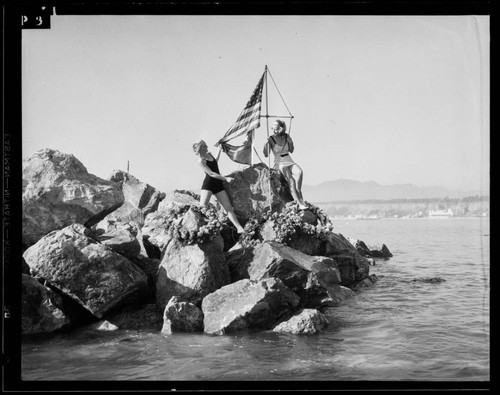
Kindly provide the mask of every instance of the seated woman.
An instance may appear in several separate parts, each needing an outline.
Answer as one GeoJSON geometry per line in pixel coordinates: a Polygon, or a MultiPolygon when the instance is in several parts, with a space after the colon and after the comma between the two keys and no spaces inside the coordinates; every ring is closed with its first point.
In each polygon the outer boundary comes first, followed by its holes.
{"type": "Polygon", "coordinates": [[[274,168],[281,172],[289,184],[291,193],[294,200],[298,203],[299,209],[303,210],[308,208],[303,199],[301,188],[302,188],[303,172],[299,165],[293,161],[290,155],[294,150],[294,146],[292,138],[286,133],[286,124],[281,120],[276,120],[271,127],[275,135],[269,137],[264,147],[263,153],[267,158],[269,154],[269,149],[271,149],[274,155],[274,168]]]}
{"type": "Polygon", "coordinates": [[[200,140],[193,144],[193,151],[199,156],[198,161],[199,165],[206,174],[206,175],[201,188],[200,201],[201,206],[207,206],[213,193],[221,205],[236,228],[238,233],[242,234],[244,230],[236,216],[226,191],[224,190],[223,181],[229,182],[228,177],[222,176],[220,173],[217,162],[220,156],[221,149],[219,147],[219,152],[216,159],[208,150],[208,147],[204,140],[200,140]]]}

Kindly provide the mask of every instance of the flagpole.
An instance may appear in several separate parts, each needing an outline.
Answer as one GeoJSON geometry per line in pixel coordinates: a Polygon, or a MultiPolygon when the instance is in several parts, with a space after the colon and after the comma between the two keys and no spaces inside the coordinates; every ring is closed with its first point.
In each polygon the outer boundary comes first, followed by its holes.
{"type": "Polygon", "coordinates": [[[266,105],[266,127],[267,137],[268,169],[269,175],[268,179],[269,189],[269,208],[270,214],[272,211],[272,202],[271,179],[271,151],[269,141],[269,122],[268,99],[268,81],[267,83],[268,68],[266,64],[265,66],[265,83],[266,105]]]}

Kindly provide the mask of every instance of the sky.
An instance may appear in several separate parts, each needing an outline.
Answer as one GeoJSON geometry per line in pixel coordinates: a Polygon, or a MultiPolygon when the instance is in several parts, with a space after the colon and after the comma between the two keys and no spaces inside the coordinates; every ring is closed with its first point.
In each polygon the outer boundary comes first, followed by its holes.
{"type": "MultiPolygon", "coordinates": [[[[22,154],[25,159],[44,147],[75,155],[93,175],[106,179],[116,170],[129,170],[133,176],[164,192],[176,189],[199,190],[204,177],[192,149],[192,143],[202,137],[213,154],[217,153],[216,143],[232,125],[245,106],[267,64],[271,76],[268,80],[268,110],[270,115],[294,115],[290,133],[295,145],[294,160],[303,168],[305,185],[315,185],[337,179],[372,181],[385,185],[410,183],[419,186],[436,186],[469,191],[489,191],[490,143],[490,49],[489,16],[452,16],[210,15],[121,15],[52,15],[50,30],[22,30],[22,154]]],[[[264,159],[262,148],[267,136],[266,120],[255,133],[256,162],[264,159]]],[[[221,154],[219,166],[223,175],[245,168],[221,154]]]]}

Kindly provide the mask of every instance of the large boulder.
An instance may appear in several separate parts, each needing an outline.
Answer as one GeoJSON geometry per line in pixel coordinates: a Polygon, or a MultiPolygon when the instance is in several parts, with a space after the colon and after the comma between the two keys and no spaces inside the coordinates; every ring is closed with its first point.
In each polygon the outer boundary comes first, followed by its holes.
{"type": "Polygon", "coordinates": [[[190,302],[197,304],[208,294],[222,287],[230,282],[230,277],[223,251],[223,239],[219,236],[215,236],[209,241],[187,245],[173,238],[167,246],[158,271],[156,286],[156,300],[159,307],[163,309],[173,296],[178,296],[190,302]]]}
{"type": "Polygon", "coordinates": [[[221,335],[247,329],[272,329],[276,323],[290,317],[298,304],[300,298],[285,286],[279,279],[267,278],[259,281],[253,281],[246,279],[230,284],[208,295],[203,299],[202,306],[204,317],[204,332],[213,335],[221,335]]]}
{"type": "Polygon", "coordinates": [[[165,193],[160,191],[146,183],[139,180],[127,172],[120,170],[114,170],[109,180],[119,185],[123,191],[124,199],[124,203],[117,209],[108,215],[96,226],[106,231],[110,224],[121,222],[127,223],[132,221],[136,223],[141,227],[144,223],[144,219],[148,214],[157,210],[160,203],[165,197],[165,193]]]}
{"type": "Polygon", "coordinates": [[[203,314],[200,308],[193,304],[179,297],[176,296],[171,298],[164,310],[162,333],[167,334],[171,334],[177,332],[203,332],[203,314]]]}
{"type": "Polygon", "coordinates": [[[142,300],[147,294],[147,276],[128,259],[90,237],[92,232],[82,224],[73,224],[61,230],[51,232],[25,251],[23,256],[30,267],[31,273],[48,281],[55,287],[78,302],[96,317],[101,318],[107,313],[127,303],[132,303],[142,300]]]}
{"type": "Polygon", "coordinates": [[[331,258],[316,256],[310,256],[276,242],[266,242],[254,248],[252,254],[247,251],[239,255],[234,251],[229,256],[234,258],[229,264],[232,280],[237,281],[244,278],[252,280],[259,280],[269,277],[279,278],[288,288],[300,297],[299,307],[318,308],[325,306],[333,306],[341,302],[340,289],[341,279],[340,272],[335,261],[331,258]],[[247,259],[242,258],[246,255],[247,259]]]}
{"type": "Polygon", "coordinates": [[[22,334],[31,334],[52,332],[70,324],[70,320],[57,305],[62,302],[56,300],[61,297],[43,285],[35,278],[26,274],[22,274],[22,286],[21,290],[22,304],[22,317],[21,324],[22,334]]]}
{"type": "Polygon", "coordinates": [[[314,309],[304,309],[286,321],[282,322],[273,329],[274,332],[282,333],[301,334],[315,334],[320,332],[329,326],[329,322],[325,315],[314,309]]]}
{"type": "Polygon", "coordinates": [[[23,243],[28,246],[32,245],[51,231],[61,229],[74,223],[81,223],[91,227],[124,203],[123,193],[117,184],[88,173],[84,165],[72,155],[49,149],[43,149],[23,161],[23,193],[22,197],[23,209],[23,243]]]}
{"type": "Polygon", "coordinates": [[[287,202],[293,201],[287,182],[278,171],[270,170],[264,163],[259,163],[248,167],[241,171],[235,172],[231,174],[232,179],[229,183],[225,183],[225,187],[232,202],[236,215],[241,222],[245,223],[250,219],[268,212],[270,208],[273,212],[283,210],[287,202]]]}

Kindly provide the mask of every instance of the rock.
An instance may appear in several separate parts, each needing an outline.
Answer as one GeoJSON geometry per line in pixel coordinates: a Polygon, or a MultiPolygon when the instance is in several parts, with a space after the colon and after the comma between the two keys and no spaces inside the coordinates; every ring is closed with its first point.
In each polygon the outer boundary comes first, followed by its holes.
{"type": "Polygon", "coordinates": [[[314,309],[303,309],[300,313],[295,315],[288,320],[277,325],[272,331],[280,333],[303,334],[315,334],[327,328],[329,324],[328,320],[325,315],[314,309]]]}
{"type": "Polygon", "coordinates": [[[108,312],[126,303],[131,303],[141,300],[147,293],[147,278],[145,274],[126,258],[90,237],[91,231],[81,224],[73,224],[61,230],[51,232],[25,251],[23,256],[30,267],[32,273],[47,280],[65,294],[69,296],[82,305],[96,317],[101,318],[108,312]]]}
{"type": "Polygon", "coordinates": [[[124,195],[124,203],[117,209],[108,215],[96,225],[96,229],[100,229],[104,232],[109,232],[113,225],[123,223],[129,223],[134,222],[139,228],[143,226],[145,218],[148,214],[157,210],[160,203],[165,197],[165,193],[161,192],[148,184],[140,181],[135,177],[128,173],[120,170],[114,170],[109,180],[119,185],[124,195]]]}
{"type": "Polygon", "coordinates": [[[372,245],[368,246],[366,243],[361,240],[353,238],[347,238],[349,242],[353,245],[361,256],[369,258],[375,258],[388,259],[392,257],[393,255],[385,244],[379,245],[372,245]]]}
{"type": "Polygon", "coordinates": [[[234,177],[229,183],[225,183],[226,190],[232,202],[236,215],[243,225],[252,217],[259,216],[268,211],[271,205],[272,211],[282,211],[286,203],[293,200],[289,190],[289,187],[283,176],[278,171],[271,170],[271,178],[269,178],[269,169],[264,163],[260,163],[248,167],[244,170],[232,173],[230,177],[234,177]],[[271,189],[271,197],[269,192],[271,189]]]}
{"type": "Polygon", "coordinates": [[[102,320],[98,322],[91,325],[91,329],[97,330],[100,331],[114,331],[120,329],[115,325],[106,320],[102,320]]]}
{"type": "Polygon", "coordinates": [[[22,261],[21,273],[24,274],[30,274],[30,270],[29,265],[28,265],[23,257],[21,257],[22,261]]]}
{"type": "MultiPolygon", "coordinates": [[[[236,281],[245,278],[252,280],[259,280],[269,277],[279,278],[283,284],[300,297],[299,307],[317,308],[336,305],[340,299],[336,295],[340,290],[341,277],[336,262],[330,258],[310,256],[276,242],[266,242],[254,248],[252,255],[247,251],[243,252],[250,261],[240,258],[238,264],[233,258],[230,267],[232,280],[236,281]]],[[[232,252],[233,257],[237,252],[232,252]]]]}
{"type": "Polygon", "coordinates": [[[203,332],[203,313],[197,306],[181,298],[174,296],[170,300],[165,308],[163,319],[162,333],[170,334],[176,332],[203,332]]]}
{"type": "Polygon", "coordinates": [[[369,246],[372,257],[377,258],[388,259],[392,257],[393,257],[393,255],[385,244],[380,245],[382,246],[376,245],[371,245],[369,246]]]}
{"type": "Polygon", "coordinates": [[[130,305],[118,311],[116,311],[106,317],[107,321],[108,321],[119,328],[124,330],[145,331],[157,332],[161,330],[163,321],[162,314],[164,313],[153,303],[142,305],[130,305]]]}
{"type": "Polygon", "coordinates": [[[130,259],[133,259],[141,253],[141,244],[134,233],[137,234],[129,224],[122,223],[118,223],[118,226],[115,226],[105,233],[96,236],[96,239],[116,252],[130,259]]]}
{"type": "Polygon", "coordinates": [[[435,284],[436,284],[447,281],[445,279],[438,277],[426,277],[422,278],[416,278],[411,281],[415,282],[419,282],[435,284]]]}
{"type": "Polygon", "coordinates": [[[158,306],[163,309],[173,296],[179,296],[195,304],[199,303],[205,296],[230,282],[230,277],[223,251],[223,241],[219,235],[206,242],[187,246],[176,240],[172,240],[167,247],[159,268],[156,286],[156,298],[158,306]]]}
{"type": "Polygon", "coordinates": [[[253,281],[246,279],[227,285],[208,295],[202,300],[202,309],[204,316],[204,333],[218,335],[249,329],[271,329],[279,321],[291,316],[299,302],[300,298],[286,287],[279,279],[268,278],[257,281],[253,281]]]}
{"type": "Polygon", "coordinates": [[[166,194],[160,191],[146,183],[142,182],[130,174],[130,173],[115,169],[109,180],[119,184],[122,189],[124,195],[125,201],[129,203],[134,207],[138,208],[144,216],[148,215],[151,212],[156,211],[160,202],[165,198],[166,194]]]}
{"type": "Polygon", "coordinates": [[[227,252],[225,256],[231,279],[230,282],[232,283],[246,278],[250,278],[249,269],[250,271],[250,266],[254,258],[254,247],[246,248],[238,246],[240,248],[235,248],[227,252]]]}
{"type": "Polygon", "coordinates": [[[37,279],[26,274],[22,274],[22,286],[21,290],[22,302],[22,317],[21,322],[22,335],[26,334],[47,333],[52,332],[70,324],[70,320],[55,304],[54,299],[58,298],[58,295],[54,293],[39,282],[37,279]]]}
{"type": "Polygon", "coordinates": [[[158,270],[161,263],[161,259],[150,258],[144,257],[140,255],[130,260],[135,264],[147,275],[148,289],[148,300],[155,302],[156,298],[156,285],[158,277],[158,270]]]}
{"type": "Polygon", "coordinates": [[[88,173],[84,165],[72,155],[49,149],[43,149],[23,161],[23,194],[22,198],[23,212],[23,243],[28,246],[32,245],[51,231],[61,229],[74,223],[81,223],[91,227],[124,203],[124,196],[118,185],[88,173]]]}
{"type": "Polygon", "coordinates": [[[175,189],[177,190],[170,191],[165,197],[159,205],[158,210],[164,210],[165,208],[170,206],[172,202],[176,203],[180,205],[195,205],[199,204],[200,199],[200,195],[197,194],[191,191],[185,190],[179,190],[175,189]]]}
{"type": "Polygon", "coordinates": [[[357,289],[369,287],[376,283],[378,280],[378,278],[376,274],[373,274],[368,277],[355,284],[352,289],[359,290],[357,289]]]}

